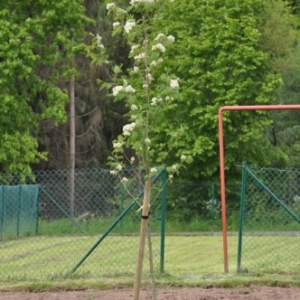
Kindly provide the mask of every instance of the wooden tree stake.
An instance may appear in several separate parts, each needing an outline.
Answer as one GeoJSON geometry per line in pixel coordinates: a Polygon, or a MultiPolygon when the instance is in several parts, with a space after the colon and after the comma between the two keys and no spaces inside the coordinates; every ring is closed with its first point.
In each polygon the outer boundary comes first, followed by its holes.
{"type": "Polygon", "coordinates": [[[136,269],[134,287],[134,295],[133,299],[135,300],[139,300],[140,285],[141,285],[142,270],[144,254],[145,242],[147,234],[147,230],[149,214],[149,210],[151,191],[151,179],[147,179],[145,182],[145,186],[143,202],[142,216],[141,221],[140,233],[139,248],[136,269]]]}

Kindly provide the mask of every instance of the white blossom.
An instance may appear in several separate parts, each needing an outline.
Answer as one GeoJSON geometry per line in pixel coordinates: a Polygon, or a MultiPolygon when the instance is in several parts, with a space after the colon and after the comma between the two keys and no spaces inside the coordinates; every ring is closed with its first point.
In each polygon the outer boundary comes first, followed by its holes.
{"type": "Polygon", "coordinates": [[[178,170],[177,169],[177,165],[175,164],[173,165],[172,165],[171,169],[174,171],[178,170]]]}
{"type": "Polygon", "coordinates": [[[98,34],[96,35],[97,45],[98,47],[104,49],[104,45],[102,43],[102,37],[98,34]]]}
{"type": "Polygon", "coordinates": [[[152,50],[157,50],[155,49],[162,51],[160,52],[165,52],[166,49],[165,48],[161,43],[159,43],[157,44],[153,46],[152,45],[152,50]]]}
{"type": "Polygon", "coordinates": [[[174,43],[175,39],[175,37],[171,35],[170,34],[167,38],[169,42],[170,41],[172,43],[174,43]]]}
{"type": "Polygon", "coordinates": [[[106,9],[109,10],[116,6],[115,3],[109,3],[106,5],[106,9]]]}
{"type": "Polygon", "coordinates": [[[131,161],[132,164],[135,160],[135,157],[131,157],[130,161],[131,161]]]}
{"type": "Polygon", "coordinates": [[[134,66],[133,68],[133,72],[136,73],[138,73],[140,69],[138,68],[140,67],[134,66]]]}
{"type": "Polygon", "coordinates": [[[129,124],[123,126],[123,135],[126,136],[130,136],[130,135],[134,128],[136,124],[134,121],[133,123],[129,124]]]}
{"type": "Polygon", "coordinates": [[[121,24],[119,23],[121,22],[113,22],[113,29],[114,29],[121,24]]]}
{"type": "Polygon", "coordinates": [[[151,100],[151,104],[152,106],[156,106],[157,104],[158,99],[155,97],[154,96],[151,100]]]}
{"type": "Polygon", "coordinates": [[[126,32],[127,33],[129,33],[135,25],[136,25],[134,20],[127,20],[125,24],[124,29],[126,32]]]}
{"type": "Polygon", "coordinates": [[[162,33],[159,33],[155,39],[153,39],[157,41],[164,37],[166,36],[162,33]]]}
{"type": "Polygon", "coordinates": [[[129,52],[134,52],[134,50],[135,50],[140,46],[138,45],[132,45],[131,47],[131,51],[129,52]]]}
{"type": "Polygon", "coordinates": [[[146,57],[146,55],[143,51],[143,53],[141,53],[135,56],[134,57],[135,60],[139,60],[146,57]]]}
{"type": "Polygon", "coordinates": [[[177,79],[173,80],[170,81],[170,85],[172,89],[175,89],[179,88],[179,84],[177,79]]]}
{"type": "Polygon", "coordinates": [[[146,144],[150,144],[150,140],[147,136],[147,138],[145,138],[145,142],[146,144]]]}
{"type": "Polygon", "coordinates": [[[169,96],[166,96],[165,99],[167,101],[171,100],[170,101],[174,100],[174,98],[169,96]]]}
{"type": "Polygon", "coordinates": [[[186,156],[185,155],[181,155],[180,159],[182,160],[180,161],[185,161],[186,160],[186,156]]]}
{"type": "Polygon", "coordinates": [[[157,66],[157,61],[152,61],[150,65],[151,66],[155,66],[153,67],[157,66]]]}
{"type": "Polygon", "coordinates": [[[173,179],[173,175],[171,174],[168,176],[170,180],[173,179]]]}
{"type": "Polygon", "coordinates": [[[110,170],[110,174],[112,175],[116,175],[117,173],[117,171],[115,170],[110,170]]]}
{"type": "Polygon", "coordinates": [[[121,171],[123,167],[122,166],[121,164],[118,164],[116,167],[117,170],[121,171]]]}
{"type": "Polygon", "coordinates": [[[141,2],[150,3],[154,3],[155,0],[131,0],[130,3],[130,5],[134,5],[136,3],[143,3],[141,2]]]}
{"type": "Polygon", "coordinates": [[[134,111],[138,109],[137,105],[133,104],[131,106],[131,110],[134,111]]]}
{"type": "Polygon", "coordinates": [[[113,96],[117,96],[120,91],[121,93],[124,89],[123,86],[117,86],[113,87],[113,96]]]}
{"type": "Polygon", "coordinates": [[[123,183],[124,183],[128,182],[128,178],[124,177],[121,179],[122,184],[123,183]]]}
{"type": "Polygon", "coordinates": [[[116,148],[121,148],[123,144],[122,142],[115,142],[117,143],[113,143],[113,147],[116,148]]]}
{"type": "Polygon", "coordinates": [[[151,73],[147,73],[146,76],[146,77],[148,81],[149,82],[153,81],[154,78],[152,77],[151,73]]]}
{"type": "Polygon", "coordinates": [[[135,89],[130,85],[129,85],[125,87],[124,90],[125,92],[130,93],[135,93],[135,89]]]}
{"type": "Polygon", "coordinates": [[[151,173],[157,173],[158,170],[156,169],[158,168],[152,167],[150,170],[151,173]]]}

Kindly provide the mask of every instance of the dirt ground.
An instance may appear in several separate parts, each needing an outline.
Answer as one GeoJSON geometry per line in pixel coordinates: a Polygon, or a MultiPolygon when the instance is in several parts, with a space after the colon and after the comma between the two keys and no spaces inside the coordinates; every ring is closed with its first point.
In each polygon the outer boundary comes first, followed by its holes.
{"type": "MultiPolygon", "coordinates": [[[[251,288],[246,288],[224,289],[214,288],[210,289],[190,288],[161,288],[157,290],[157,300],[213,300],[217,299],[228,300],[243,299],[250,300],[282,300],[286,299],[291,300],[300,300],[300,288],[258,287],[251,288]]],[[[76,291],[56,292],[30,293],[21,292],[0,292],[0,299],[3,300],[128,300],[133,298],[133,289],[116,289],[114,290],[101,291],[97,290],[76,291]]],[[[140,293],[140,300],[151,300],[152,298],[149,290],[142,290],[140,293]]]]}

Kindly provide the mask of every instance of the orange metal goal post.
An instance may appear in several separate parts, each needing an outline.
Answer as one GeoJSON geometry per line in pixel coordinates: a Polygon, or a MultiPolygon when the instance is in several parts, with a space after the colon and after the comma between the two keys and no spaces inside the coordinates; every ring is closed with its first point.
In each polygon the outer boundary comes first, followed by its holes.
{"type": "Polygon", "coordinates": [[[218,113],[218,117],[219,147],[220,173],[221,202],[222,214],[222,226],[223,244],[224,266],[224,270],[227,274],[229,270],[228,267],[228,254],[227,231],[226,208],[225,180],[225,176],[224,155],[224,148],[223,125],[223,111],[253,111],[260,110],[264,111],[279,110],[300,110],[300,105],[295,104],[295,105],[288,104],[286,105],[260,105],[238,106],[225,106],[220,108],[218,113]]]}

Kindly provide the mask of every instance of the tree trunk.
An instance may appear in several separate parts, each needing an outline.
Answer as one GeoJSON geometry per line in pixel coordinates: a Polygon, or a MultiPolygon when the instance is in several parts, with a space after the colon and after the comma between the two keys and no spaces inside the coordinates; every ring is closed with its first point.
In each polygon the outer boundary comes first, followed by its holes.
{"type": "Polygon", "coordinates": [[[134,285],[134,300],[138,300],[139,298],[140,287],[142,274],[142,270],[144,254],[145,242],[147,234],[148,219],[149,215],[149,210],[151,191],[151,179],[147,179],[145,182],[143,205],[141,222],[140,233],[140,238],[138,256],[136,268],[135,280],[134,285]]]}
{"type": "Polygon", "coordinates": [[[69,148],[70,154],[69,187],[70,212],[70,216],[74,216],[74,205],[75,183],[75,78],[73,74],[70,79],[70,106],[69,111],[70,117],[69,115],[70,121],[70,143],[69,148]]]}

